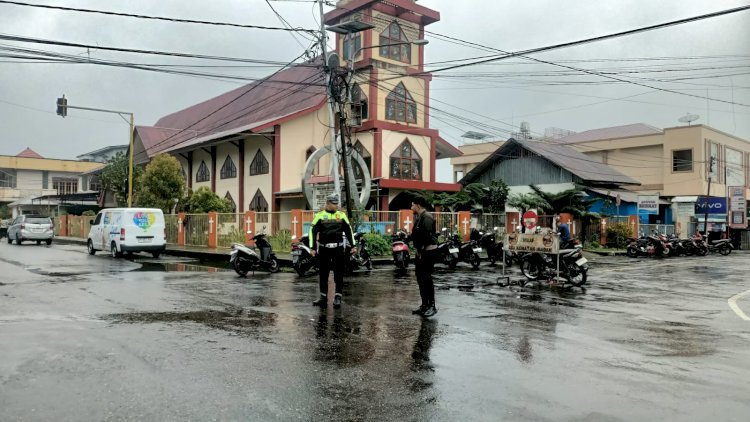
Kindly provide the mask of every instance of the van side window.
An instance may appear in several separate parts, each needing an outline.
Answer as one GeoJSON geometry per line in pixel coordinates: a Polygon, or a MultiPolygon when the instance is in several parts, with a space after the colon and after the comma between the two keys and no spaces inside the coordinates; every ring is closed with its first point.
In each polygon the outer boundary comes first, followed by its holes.
{"type": "Polygon", "coordinates": [[[110,214],[112,213],[107,212],[105,214],[104,212],[103,224],[105,224],[105,225],[110,223],[110,214]]]}
{"type": "Polygon", "coordinates": [[[101,221],[102,217],[102,213],[101,213],[97,215],[94,221],[93,225],[99,225],[101,221]]]}

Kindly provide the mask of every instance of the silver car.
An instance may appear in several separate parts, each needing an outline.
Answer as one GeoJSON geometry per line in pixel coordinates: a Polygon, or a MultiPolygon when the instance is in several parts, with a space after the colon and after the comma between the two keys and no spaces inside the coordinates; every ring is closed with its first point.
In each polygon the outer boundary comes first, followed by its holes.
{"type": "Polygon", "coordinates": [[[38,245],[43,241],[50,245],[54,237],[54,225],[51,219],[48,217],[37,215],[21,215],[14,219],[8,229],[8,243],[10,244],[15,240],[17,245],[21,245],[23,241],[36,241],[38,245]]]}

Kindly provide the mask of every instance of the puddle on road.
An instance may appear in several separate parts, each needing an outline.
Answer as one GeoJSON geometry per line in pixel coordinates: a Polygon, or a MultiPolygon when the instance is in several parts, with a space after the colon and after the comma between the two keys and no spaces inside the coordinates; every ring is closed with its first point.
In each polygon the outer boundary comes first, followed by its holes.
{"type": "Polygon", "coordinates": [[[120,323],[140,324],[155,323],[199,323],[209,327],[244,334],[255,334],[259,329],[272,326],[276,323],[277,315],[273,313],[263,312],[249,309],[233,308],[227,308],[223,310],[214,310],[208,309],[184,312],[143,312],[112,314],[106,315],[102,319],[120,323]]]}
{"type": "Polygon", "coordinates": [[[171,262],[149,261],[135,261],[141,265],[141,267],[133,271],[150,272],[207,272],[212,273],[232,271],[231,269],[223,268],[220,264],[216,263],[202,264],[194,261],[186,262],[171,262]]]}

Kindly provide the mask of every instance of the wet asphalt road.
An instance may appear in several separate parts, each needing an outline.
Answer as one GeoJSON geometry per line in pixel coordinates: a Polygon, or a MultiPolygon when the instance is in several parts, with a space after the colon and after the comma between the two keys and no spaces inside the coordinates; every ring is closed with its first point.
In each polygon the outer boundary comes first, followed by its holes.
{"type": "MultiPolygon", "coordinates": [[[[437,271],[439,315],[428,321],[409,314],[419,301],[413,273],[397,277],[388,268],[348,278],[342,310],[319,310],[309,304],[317,296],[317,280],[286,273],[238,278],[235,273],[174,263],[164,266],[145,256],[132,261],[89,255],[79,246],[12,246],[0,243],[0,421],[31,420],[238,420],[555,421],[731,421],[750,421],[750,324],[728,307],[728,298],[750,289],[750,255],[738,253],[725,257],[655,259],[599,258],[593,264],[587,289],[524,289],[493,286],[499,270],[483,265],[481,270],[437,271]]],[[[736,305],[750,315],[750,297],[745,296],[736,305]]]]}

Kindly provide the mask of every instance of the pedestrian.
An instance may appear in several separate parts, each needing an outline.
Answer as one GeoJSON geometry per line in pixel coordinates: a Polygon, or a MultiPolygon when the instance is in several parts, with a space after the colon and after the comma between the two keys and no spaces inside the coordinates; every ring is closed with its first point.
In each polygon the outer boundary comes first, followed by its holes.
{"type": "Polygon", "coordinates": [[[431,317],[437,313],[432,275],[434,267],[434,255],[437,247],[435,223],[433,215],[427,211],[428,204],[425,198],[416,195],[412,201],[411,209],[416,215],[415,221],[411,236],[416,251],[415,270],[422,303],[419,308],[415,309],[412,313],[426,317],[431,317]]]}
{"type": "Polygon", "coordinates": [[[343,277],[346,265],[346,250],[345,239],[353,254],[355,249],[352,229],[346,214],[338,210],[339,198],[335,193],[327,197],[325,208],[315,215],[309,231],[309,239],[312,257],[318,257],[319,275],[319,284],[320,296],[318,300],[314,301],[313,306],[327,307],[328,278],[332,269],[334,274],[335,287],[334,308],[340,308],[342,303],[343,277]]]}

